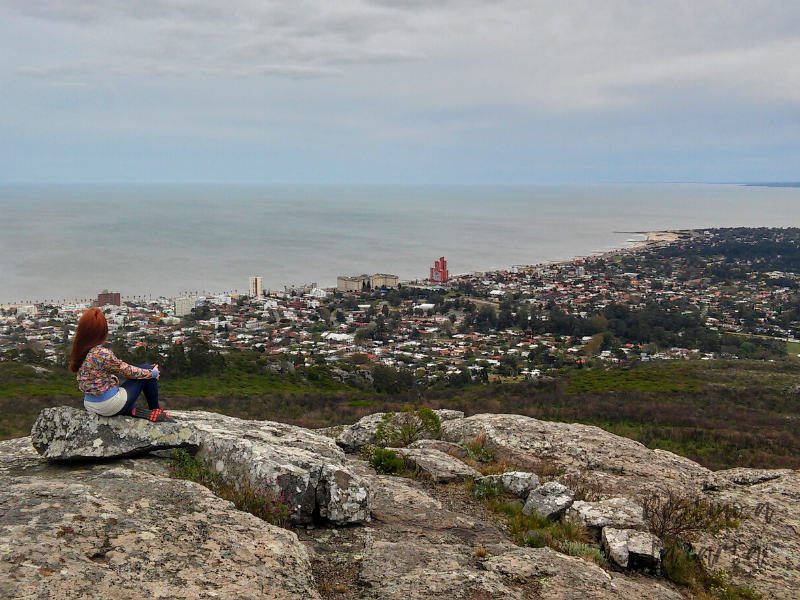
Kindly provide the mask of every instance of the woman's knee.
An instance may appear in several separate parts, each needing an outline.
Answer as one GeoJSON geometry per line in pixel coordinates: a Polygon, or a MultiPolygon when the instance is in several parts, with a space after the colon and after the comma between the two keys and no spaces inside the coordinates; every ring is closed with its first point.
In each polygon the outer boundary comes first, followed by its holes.
{"type": "Polygon", "coordinates": [[[152,365],[146,363],[139,366],[140,369],[151,369],[153,368],[152,365]]]}

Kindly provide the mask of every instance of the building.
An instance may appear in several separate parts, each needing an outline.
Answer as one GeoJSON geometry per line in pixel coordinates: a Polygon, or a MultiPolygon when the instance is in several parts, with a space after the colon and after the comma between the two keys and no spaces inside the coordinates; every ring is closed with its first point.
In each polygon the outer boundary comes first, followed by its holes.
{"type": "Polygon", "coordinates": [[[444,257],[439,258],[441,259],[435,261],[434,267],[430,268],[430,280],[435,282],[442,283],[448,281],[449,277],[449,272],[447,268],[447,263],[444,257]]]}
{"type": "Polygon", "coordinates": [[[345,276],[341,276],[337,277],[337,287],[338,291],[342,292],[361,291],[364,287],[365,282],[370,278],[365,274],[353,277],[345,276]]]}
{"type": "Polygon", "coordinates": [[[263,294],[262,277],[254,276],[249,277],[249,296],[254,297],[261,297],[263,294]]]}
{"type": "Polygon", "coordinates": [[[120,293],[116,293],[110,292],[106,289],[104,289],[103,292],[98,295],[97,304],[98,307],[102,307],[108,305],[121,306],[121,300],[120,293]]]}
{"type": "Polygon", "coordinates": [[[369,280],[370,289],[394,289],[398,287],[399,281],[399,277],[395,275],[385,274],[379,274],[370,275],[369,280]]]}
{"type": "Polygon", "coordinates": [[[175,308],[174,313],[176,317],[184,316],[190,313],[195,306],[195,298],[191,297],[182,297],[175,300],[175,308]]]}
{"type": "Polygon", "coordinates": [[[399,281],[399,277],[395,275],[377,273],[373,275],[364,274],[352,277],[344,276],[337,277],[337,291],[344,292],[361,291],[365,289],[393,289],[398,287],[399,281]]]}

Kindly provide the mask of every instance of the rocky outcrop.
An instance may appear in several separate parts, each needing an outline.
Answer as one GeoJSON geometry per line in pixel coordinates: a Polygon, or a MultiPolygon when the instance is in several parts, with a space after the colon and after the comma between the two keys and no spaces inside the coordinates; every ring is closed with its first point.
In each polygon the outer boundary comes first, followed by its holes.
{"type": "MultiPolygon", "coordinates": [[[[343,426],[342,430],[336,438],[336,443],[347,452],[355,452],[365,446],[374,445],[378,442],[377,435],[377,430],[383,419],[385,413],[375,413],[364,417],[354,424],[343,426]]],[[[445,409],[438,409],[434,411],[438,416],[442,423],[464,417],[464,413],[460,411],[445,409]]]]}
{"type": "Polygon", "coordinates": [[[331,439],[302,428],[266,421],[248,421],[206,412],[172,412],[175,423],[151,423],[145,420],[126,417],[103,418],[78,409],[61,407],[43,410],[33,429],[31,442],[43,456],[50,459],[122,457],[162,448],[192,448],[197,450],[197,456],[212,470],[234,485],[248,484],[256,488],[265,483],[285,495],[294,508],[290,516],[291,521],[299,523],[311,522],[317,515],[338,524],[369,521],[371,494],[368,483],[360,477],[348,471],[344,464],[344,454],[331,439]]]}
{"type": "Polygon", "coordinates": [[[660,539],[650,533],[628,529],[618,529],[611,527],[603,527],[602,532],[602,545],[611,560],[620,567],[631,569],[645,569],[656,570],[660,569],[664,548],[660,539]]]}
{"type": "Polygon", "coordinates": [[[78,409],[66,407],[55,407],[42,410],[31,431],[31,441],[36,450],[46,458],[55,460],[123,457],[159,449],[176,448],[198,448],[201,440],[193,429],[181,423],[151,423],[145,420],[128,417],[100,417],[78,409]]]}
{"type": "MultiPolygon", "coordinates": [[[[239,512],[200,486],[167,478],[167,460],[139,453],[154,446],[147,439],[125,459],[88,455],[81,461],[47,461],[32,451],[29,438],[0,443],[0,597],[68,597],[70,588],[91,598],[177,597],[316,598],[316,586],[347,598],[541,598],[650,599],[677,600],[681,595],[665,580],[627,573],[630,569],[658,570],[659,542],[640,529],[643,497],[672,491],[738,507],[745,514],[738,527],[696,536],[692,545],[710,569],[726,569],[734,583],[751,585],[766,598],[790,599],[800,583],[800,476],[796,471],[736,469],[713,473],[690,461],[587,426],[544,422],[515,415],[479,415],[442,422],[442,440],[423,440],[400,452],[429,457],[436,452],[457,463],[465,442],[485,433],[485,447],[520,471],[488,480],[512,494],[535,482],[533,470],[558,480],[534,487],[526,496],[568,496],[562,505],[596,532],[611,561],[624,572],[607,571],[586,560],[549,550],[514,546],[510,535],[462,486],[433,485],[420,480],[377,475],[366,463],[345,455],[330,436],[276,423],[244,421],[211,413],[176,413],[175,427],[190,430],[191,440],[179,442],[195,449],[206,465],[231,482],[272,482],[299,504],[294,517],[296,538],[239,512]],[[595,502],[573,501],[567,489],[585,496],[612,498],[595,502]],[[170,522],[162,524],[164,514],[187,531],[181,538],[170,522]],[[76,573],[81,572],[101,592],[94,593],[76,573]],[[332,528],[331,522],[358,525],[332,528]]],[[[64,454],[53,445],[53,459],[64,454]]],[[[371,418],[376,430],[381,416],[371,418]]],[[[151,428],[164,426],[135,421],[151,428]]],[[[46,456],[50,446],[39,444],[46,456]]]]}
{"type": "Polygon", "coordinates": [[[33,453],[29,438],[0,443],[0,462],[3,466],[0,489],[0,598],[73,598],[104,600],[136,600],[142,598],[222,598],[303,600],[319,598],[312,575],[308,552],[294,533],[272,526],[251,515],[239,511],[198,484],[169,478],[164,461],[156,458],[66,466],[50,464],[33,453]]]}
{"type": "Polygon", "coordinates": [[[485,445],[498,456],[521,466],[529,465],[531,470],[542,460],[551,461],[569,471],[590,471],[603,487],[624,492],[631,497],[635,497],[650,489],[659,489],[665,480],[688,489],[700,489],[702,482],[710,477],[711,471],[690,460],[665,451],[648,449],[641,443],[614,435],[594,426],[543,421],[519,415],[483,414],[442,423],[441,439],[458,443],[471,440],[479,434],[486,434],[485,445]]]}
{"type": "Polygon", "coordinates": [[[800,472],[784,470],[735,469],[714,473],[690,460],[662,450],[650,450],[638,442],[619,437],[592,426],[541,421],[524,416],[484,414],[442,423],[441,439],[457,443],[470,440],[479,434],[485,434],[485,443],[497,456],[534,469],[544,461],[564,470],[566,476],[579,475],[608,494],[635,501],[651,494],[665,495],[668,489],[689,495],[698,495],[707,502],[727,504],[740,508],[747,514],[737,527],[726,529],[718,533],[697,535],[691,542],[709,569],[726,569],[735,584],[752,586],[766,598],[793,599],[795,589],[800,589],[800,472]]]}
{"type": "Polygon", "coordinates": [[[407,463],[425,473],[435,483],[449,483],[455,481],[463,481],[469,478],[475,479],[481,477],[481,473],[455,457],[435,449],[421,449],[399,448],[394,450],[396,454],[404,459],[407,463]]]}
{"type": "Polygon", "coordinates": [[[527,498],[522,510],[523,514],[528,515],[535,513],[543,518],[554,520],[559,519],[573,503],[575,493],[563,485],[557,482],[549,482],[531,491],[527,498]]]}

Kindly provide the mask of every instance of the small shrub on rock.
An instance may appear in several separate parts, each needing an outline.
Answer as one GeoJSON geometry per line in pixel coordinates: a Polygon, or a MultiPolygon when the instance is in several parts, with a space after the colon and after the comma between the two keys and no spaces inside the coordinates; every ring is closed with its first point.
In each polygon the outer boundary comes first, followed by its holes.
{"type": "Polygon", "coordinates": [[[593,562],[599,566],[604,567],[608,566],[608,561],[604,553],[599,549],[582,542],[566,541],[559,545],[560,551],[570,556],[575,556],[583,559],[589,562],[593,562]]]}
{"type": "Polygon", "coordinates": [[[482,432],[470,441],[462,443],[467,450],[467,459],[471,459],[479,463],[485,463],[495,461],[495,456],[492,450],[486,447],[486,434],[482,432]]]}
{"type": "Polygon", "coordinates": [[[699,497],[686,494],[669,487],[663,494],[654,494],[643,499],[642,503],[645,513],[645,518],[652,532],[660,538],[669,537],[684,539],[692,534],[702,532],[717,533],[723,529],[738,527],[740,521],[747,516],[735,507],[728,504],[713,504],[699,497]]]}
{"type": "Polygon", "coordinates": [[[406,446],[422,438],[438,438],[441,434],[441,424],[438,415],[429,408],[422,407],[418,408],[408,405],[399,413],[390,412],[385,414],[377,429],[376,436],[380,445],[396,447],[406,446]]]}
{"type": "Polygon", "coordinates": [[[474,497],[481,500],[491,498],[495,498],[504,493],[502,482],[489,479],[483,479],[478,481],[474,484],[472,492],[474,497]]]}
{"type": "Polygon", "coordinates": [[[389,475],[396,475],[403,471],[405,464],[402,458],[398,457],[396,453],[392,450],[379,448],[375,448],[369,460],[370,464],[377,473],[389,475]]]}

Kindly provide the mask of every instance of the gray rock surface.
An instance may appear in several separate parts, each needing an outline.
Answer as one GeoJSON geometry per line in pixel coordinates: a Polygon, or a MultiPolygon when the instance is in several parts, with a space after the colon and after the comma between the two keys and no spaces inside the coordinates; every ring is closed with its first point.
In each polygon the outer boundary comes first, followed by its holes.
{"type": "Polygon", "coordinates": [[[434,483],[447,483],[455,481],[463,481],[469,478],[481,478],[481,473],[455,457],[435,449],[424,449],[398,448],[394,450],[397,455],[429,476],[434,483]]]}
{"type": "Polygon", "coordinates": [[[622,568],[660,570],[664,548],[660,539],[650,533],[629,529],[618,529],[605,526],[602,530],[602,545],[613,562],[622,568]]]}
{"type": "Polygon", "coordinates": [[[238,511],[200,485],[168,477],[164,461],[156,458],[66,465],[51,464],[34,453],[29,438],[0,442],[0,597],[5,599],[34,598],[100,600],[137,600],[143,598],[318,599],[307,551],[292,532],[272,526],[249,514],[238,511]]]}
{"type": "Polygon", "coordinates": [[[486,436],[485,444],[498,458],[507,460],[527,470],[532,470],[540,460],[548,460],[568,470],[591,472],[600,483],[612,491],[619,490],[634,498],[649,489],[660,489],[664,481],[699,490],[701,482],[710,476],[711,471],[690,460],[662,450],[651,450],[638,442],[612,434],[594,426],[543,421],[519,415],[482,414],[442,423],[441,439],[458,443],[470,440],[483,432],[486,436]]]}
{"type": "Polygon", "coordinates": [[[569,507],[573,504],[574,492],[558,482],[548,482],[532,490],[528,496],[522,510],[523,514],[528,515],[535,513],[544,518],[555,520],[562,516],[569,507]]]}
{"type": "Polygon", "coordinates": [[[510,471],[501,474],[491,475],[485,477],[480,480],[491,484],[500,486],[505,492],[521,498],[527,498],[532,490],[540,486],[539,477],[533,473],[518,471],[510,471]]]}
{"type": "Polygon", "coordinates": [[[302,428],[266,421],[248,421],[213,413],[172,411],[176,423],[151,423],[145,420],[126,417],[100,418],[83,410],[61,407],[43,410],[33,429],[32,440],[35,447],[48,459],[120,457],[163,448],[186,447],[197,449],[197,456],[213,471],[221,474],[227,482],[237,485],[245,482],[256,488],[264,482],[286,496],[295,507],[290,520],[300,523],[312,521],[316,513],[338,524],[369,521],[371,494],[366,481],[348,471],[344,465],[344,454],[331,439],[302,428]]]}
{"type": "MultiPolygon", "coordinates": [[[[375,413],[364,417],[354,424],[344,426],[341,432],[336,439],[336,443],[346,451],[351,453],[358,451],[361,447],[369,445],[375,445],[377,442],[377,430],[382,420],[385,413],[375,413]]],[[[441,423],[464,417],[464,412],[447,409],[438,409],[433,411],[439,416],[441,423]]]]}
{"type": "Polygon", "coordinates": [[[599,540],[602,528],[607,527],[622,529],[629,529],[648,530],[644,518],[644,511],[642,507],[626,498],[611,498],[595,502],[575,501],[566,514],[577,517],[599,540]]]}
{"type": "Polygon", "coordinates": [[[625,600],[678,600],[683,598],[682,594],[668,586],[667,582],[643,578],[631,579],[621,574],[607,572],[596,565],[580,558],[567,556],[548,548],[518,548],[497,557],[492,557],[485,561],[484,567],[492,573],[502,574],[512,581],[538,580],[540,586],[536,593],[522,598],[533,598],[544,600],[602,600],[606,599],[625,600]]]}
{"type": "Polygon", "coordinates": [[[312,522],[315,512],[334,523],[341,524],[369,521],[372,495],[367,481],[348,470],[344,462],[345,456],[332,439],[299,427],[267,421],[248,421],[206,412],[186,412],[174,411],[172,416],[197,432],[202,443],[196,456],[230,483],[246,482],[255,487],[265,481],[286,495],[295,508],[290,517],[294,523],[312,522]]]}
{"type": "Polygon", "coordinates": [[[413,449],[435,449],[460,459],[466,458],[468,452],[466,448],[458,444],[453,443],[440,440],[426,439],[422,439],[412,443],[407,447],[413,449]]]}
{"type": "Polygon", "coordinates": [[[42,410],[31,431],[31,440],[36,450],[46,458],[54,460],[122,457],[165,448],[198,448],[201,440],[193,429],[179,423],[151,423],[145,420],[131,417],[100,417],[78,409],[67,407],[55,407],[42,410]]]}

